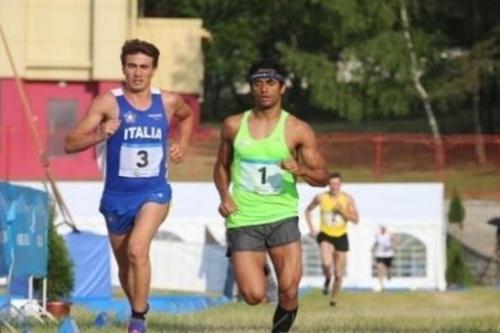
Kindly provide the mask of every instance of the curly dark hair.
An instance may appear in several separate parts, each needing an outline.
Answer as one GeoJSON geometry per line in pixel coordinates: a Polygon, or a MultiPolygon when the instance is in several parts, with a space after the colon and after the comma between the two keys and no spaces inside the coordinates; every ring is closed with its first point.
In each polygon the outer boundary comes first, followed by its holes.
{"type": "Polygon", "coordinates": [[[142,53],[153,58],[153,66],[156,68],[158,64],[158,60],[159,58],[160,52],[156,46],[149,42],[137,39],[131,39],[124,42],[122,48],[120,57],[122,66],[126,65],[125,64],[125,60],[127,55],[133,55],[138,53],[142,53]]]}

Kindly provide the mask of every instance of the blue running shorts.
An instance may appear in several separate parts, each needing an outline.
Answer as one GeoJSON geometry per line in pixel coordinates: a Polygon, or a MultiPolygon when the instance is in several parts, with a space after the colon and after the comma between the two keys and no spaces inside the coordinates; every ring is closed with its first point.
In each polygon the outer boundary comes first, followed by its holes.
{"type": "Polygon", "coordinates": [[[143,204],[147,202],[153,202],[161,204],[169,203],[171,201],[172,193],[170,184],[166,183],[155,190],[141,193],[135,193],[130,194],[121,192],[117,192],[105,191],[101,199],[99,211],[102,213],[106,221],[107,228],[110,233],[119,235],[124,234],[131,230],[134,226],[135,218],[143,204]]]}

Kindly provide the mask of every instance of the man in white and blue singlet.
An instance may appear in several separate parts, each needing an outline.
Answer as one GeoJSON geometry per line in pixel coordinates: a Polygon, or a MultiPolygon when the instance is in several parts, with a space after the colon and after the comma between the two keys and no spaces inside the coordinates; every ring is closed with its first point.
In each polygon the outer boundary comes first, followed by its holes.
{"type": "Polygon", "coordinates": [[[154,45],[145,41],[135,39],[124,42],[121,52],[122,69],[125,79],[123,87],[98,95],[92,102],[86,114],[66,138],[65,149],[68,153],[80,152],[102,142],[105,147],[103,169],[105,184],[100,206],[100,211],[105,218],[111,243],[118,266],[120,283],[129,301],[132,312],[128,329],[128,333],[142,333],[146,331],[145,316],[149,308],[147,301],[150,287],[151,271],[149,256],[150,244],[157,230],[168,214],[172,190],[167,180],[168,170],[168,157],[175,163],[182,162],[193,128],[193,118],[191,109],[185,104],[179,95],[151,88],[151,81],[158,65],[159,51],[154,45]],[[178,119],[180,137],[177,143],[168,143],[169,125],[173,117],[178,119]]]}

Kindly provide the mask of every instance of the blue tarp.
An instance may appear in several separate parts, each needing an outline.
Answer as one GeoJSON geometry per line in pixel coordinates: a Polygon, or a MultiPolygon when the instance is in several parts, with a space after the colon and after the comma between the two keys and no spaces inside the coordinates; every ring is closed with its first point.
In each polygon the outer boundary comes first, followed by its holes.
{"type": "Polygon", "coordinates": [[[13,219],[9,220],[12,238],[12,244],[14,252],[14,263],[13,276],[17,277],[22,276],[29,276],[35,270],[35,261],[32,259],[36,251],[33,232],[34,231],[31,227],[34,222],[33,219],[33,211],[25,204],[24,200],[21,196],[13,202],[11,211],[15,211],[12,215],[13,219]]]}
{"type": "Polygon", "coordinates": [[[30,207],[39,205],[41,204],[46,207],[48,206],[48,197],[47,193],[27,186],[15,185],[0,181],[0,194],[4,199],[8,205],[12,202],[22,197],[25,201],[26,205],[30,207]]]}
{"type": "Polygon", "coordinates": [[[108,237],[88,232],[73,232],[65,235],[65,240],[74,265],[75,284],[72,294],[72,298],[108,298],[112,297],[110,251],[108,237]]]}
{"type": "MultiPolygon", "coordinates": [[[[167,295],[163,296],[151,296],[148,301],[151,307],[151,312],[164,312],[174,314],[178,314],[189,313],[206,309],[211,306],[225,304],[229,302],[229,299],[223,296],[219,297],[214,297],[198,295],[167,295]]],[[[126,299],[87,298],[75,298],[71,300],[75,304],[84,306],[91,311],[98,312],[113,312],[120,316],[129,316],[130,312],[130,307],[126,299]]]]}
{"type": "Polygon", "coordinates": [[[46,203],[40,202],[33,207],[33,222],[30,227],[34,243],[33,247],[35,251],[32,257],[33,265],[33,269],[32,273],[34,277],[44,277],[47,275],[48,251],[48,224],[53,222],[49,222],[49,214],[46,203]]]}
{"type": "Polygon", "coordinates": [[[38,277],[44,277],[47,272],[47,261],[48,249],[47,245],[48,207],[48,194],[42,191],[23,186],[12,185],[4,182],[0,182],[0,244],[1,248],[0,259],[0,276],[6,276],[13,259],[13,277],[31,276],[38,277]]]}
{"type": "Polygon", "coordinates": [[[0,194],[0,276],[7,276],[8,274],[11,261],[11,256],[10,237],[8,237],[7,214],[7,209],[8,207],[6,202],[0,194]]]}

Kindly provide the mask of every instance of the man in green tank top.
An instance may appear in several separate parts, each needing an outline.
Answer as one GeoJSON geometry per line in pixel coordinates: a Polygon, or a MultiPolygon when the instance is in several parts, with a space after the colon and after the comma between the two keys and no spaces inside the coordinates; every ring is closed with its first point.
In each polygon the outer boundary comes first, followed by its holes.
{"type": "Polygon", "coordinates": [[[251,66],[248,77],[254,99],[254,108],[243,113],[229,117],[224,121],[221,131],[221,140],[214,170],[214,180],[221,199],[219,213],[226,218],[227,238],[237,283],[240,293],[247,303],[253,305],[261,303],[266,297],[266,278],[264,269],[268,252],[278,279],[279,300],[273,319],[272,332],[289,332],[298,310],[298,289],[302,273],[300,232],[298,226],[298,195],[296,187],[296,178],[300,177],[312,186],[326,186],[329,177],[324,158],[319,152],[314,132],[308,124],[289,114],[281,108],[281,100],[286,88],[285,83],[286,73],[282,66],[272,62],[265,61],[251,66]]]}

